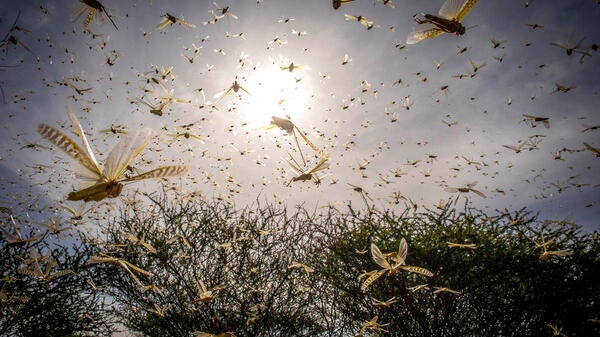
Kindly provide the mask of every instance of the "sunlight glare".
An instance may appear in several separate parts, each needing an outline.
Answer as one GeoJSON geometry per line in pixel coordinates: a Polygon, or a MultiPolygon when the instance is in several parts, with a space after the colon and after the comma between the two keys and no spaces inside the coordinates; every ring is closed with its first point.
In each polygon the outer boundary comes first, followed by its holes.
{"type": "Polygon", "coordinates": [[[286,116],[293,120],[301,116],[308,107],[309,92],[307,88],[308,84],[308,77],[305,71],[297,71],[290,73],[274,67],[259,70],[255,73],[249,76],[245,85],[251,95],[243,98],[245,103],[240,110],[242,121],[248,123],[248,127],[254,128],[268,125],[273,115],[282,117],[286,116]]]}

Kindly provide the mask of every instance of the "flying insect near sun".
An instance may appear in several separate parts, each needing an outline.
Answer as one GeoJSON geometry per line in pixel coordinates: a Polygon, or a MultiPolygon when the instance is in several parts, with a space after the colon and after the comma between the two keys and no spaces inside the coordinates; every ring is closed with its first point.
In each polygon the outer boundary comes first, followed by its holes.
{"type": "Polygon", "coordinates": [[[247,94],[250,95],[250,93],[243,87],[238,83],[236,79],[231,86],[223,91],[216,94],[215,94],[213,98],[217,99],[217,103],[218,102],[223,98],[232,90],[236,93],[240,90],[241,90],[247,94]]]}
{"type": "Polygon", "coordinates": [[[447,0],[440,9],[437,16],[426,13],[422,19],[414,15],[413,18],[419,25],[409,34],[406,44],[415,44],[427,39],[435,37],[443,33],[454,33],[458,35],[464,35],[466,28],[460,23],[478,1],[479,0],[447,0]]]}
{"type": "Polygon", "coordinates": [[[77,172],[77,177],[88,184],[86,188],[69,193],[68,200],[100,201],[107,197],[113,198],[119,196],[123,187],[123,183],[137,181],[145,179],[179,176],[184,175],[187,171],[187,166],[165,166],[131,177],[124,176],[127,167],[149,142],[153,133],[151,129],[145,128],[128,135],[111,151],[106,160],[103,171],[99,166],[92,151],[81,125],[74,114],[68,108],[67,113],[76,132],[83,144],[83,149],[67,136],[53,127],[43,124],[38,125],[38,131],[41,136],[62,150],[76,160],[84,169],[77,172]]]}

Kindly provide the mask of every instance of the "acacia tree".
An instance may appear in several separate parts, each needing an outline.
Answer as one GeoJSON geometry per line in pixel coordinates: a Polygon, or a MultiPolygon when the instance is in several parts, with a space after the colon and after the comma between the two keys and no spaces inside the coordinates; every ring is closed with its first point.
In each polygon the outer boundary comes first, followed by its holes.
{"type": "Polygon", "coordinates": [[[366,213],[357,212],[351,207],[344,211],[331,207],[310,213],[302,207],[289,210],[282,206],[256,204],[239,210],[226,203],[180,198],[163,194],[135,199],[104,227],[104,239],[91,247],[88,262],[98,268],[98,279],[108,286],[104,292],[117,302],[115,314],[129,330],[145,336],[185,336],[231,332],[238,336],[513,336],[549,335],[562,332],[569,336],[597,335],[600,291],[596,278],[599,258],[598,232],[583,234],[580,227],[567,221],[541,221],[523,209],[515,212],[499,211],[490,216],[467,205],[461,211],[450,204],[418,213],[408,209],[401,213],[371,209],[366,213]],[[363,291],[360,286],[375,272],[382,274],[363,291]],[[378,265],[372,258],[371,243],[381,250],[378,265]],[[415,271],[418,267],[431,271],[431,278],[415,271]],[[406,240],[407,254],[400,248],[402,239],[406,240]]]}
{"type": "Polygon", "coordinates": [[[466,206],[462,212],[448,205],[416,214],[372,211],[363,215],[354,213],[331,235],[324,263],[318,264],[315,272],[327,286],[334,299],[333,304],[341,325],[376,334],[378,329],[370,329],[368,321],[377,315],[379,327],[387,331],[386,336],[546,336],[561,331],[569,336],[586,336],[597,335],[600,292],[597,273],[600,256],[597,233],[583,234],[580,227],[567,221],[539,221],[523,209],[516,212],[503,211],[492,217],[466,206]],[[383,276],[363,292],[359,289],[361,282],[357,278],[359,274],[378,268],[366,247],[375,242],[385,252],[396,252],[401,238],[406,238],[409,249],[406,263],[428,268],[435,276],[428,278],[402,271],[392,276],[383,276]],[[389,300],[387,304],[372,300],[389,300]]]}
{"type": "Polygon", "coordinates": [[[107,313],[109,306],[108,299],[98,292],[91,291],[88,282],[96,273],[96,267],[85,265],[90,249],[84,241],[85,236],[75,229],[69,229],[69,240],[58,243],[56,233],[36,225],[32,219],[23,214],[13,214],[12,210],[4,208],[0,214],[0,224],[2,228],[0,235],[0,336],[110,336],[113,330],[113,321],[107,313]]]}
{"type": "Polygon", "coordinates": [[[193,333],[212,333],[235,332],[236,336],[315,336],[325,330],[315,302],[322,299],[312,289],[315,280],[312,268],[303,262],[310,256],[317,254],[316,236],[321,235],[313,229],[317,224],[310,214],[302,209],[290,214],[283,208],[270,205],[237,210],[225,203],[212,203],[191,199],[185,200],[163,196],[146,196],[144,201],[123,209],[120,215],[105,228],[105,242],[99,245],[104,250],[95,261],[108,261],[101,264],[105,269],[104,278],[108,284],[107,293],[121,304],[117,314],[123,324],[133,331],[148,336],[189,336],[193,333]],[[117,258],[123,264],[113,263],[117,258]],[[122,266],[127,262],[129,271],[122,266]]]}

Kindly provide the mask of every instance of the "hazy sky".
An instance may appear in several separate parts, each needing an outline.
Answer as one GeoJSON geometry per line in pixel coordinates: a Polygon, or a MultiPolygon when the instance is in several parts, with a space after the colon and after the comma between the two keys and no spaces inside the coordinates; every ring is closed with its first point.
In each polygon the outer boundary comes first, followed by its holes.
{"type": "MultiPolygon", "coordinates": [[[[102,162],[121,136],[99,132],[113,125],[124,125],[130,131],[143,127],[153,128],[158,135],[133,165],[141,171],[172,163],[185,164],[191,169],[186,177],[169,179],[182,193],[197,192],[208,198],[221,196],[241,206],[260,198],[313,207],[331,204],[363,206],[363,199],[349,184],[360,186],[369,194],[368,202],[379,207],[404,207],[404,200],[394,205],[394,195],[401,196],[427,207],[454,195],[444,189],[473,183],[487,198],[466,194],[478,206],[493,209],[529,207],[547,217],[568,217],[590,228],[598,228],[600,200],[598,176],[599,160],[583,143],[600,148],[600,130],[581,131],[600,124],[599,103],[600,56],[589,47],[600,42],[600,6],[595,0],[567,1],[535,0],[526,8],[523,1],[479,1],[462,23],[469,28],[464,36],[446,34],[406,47],[405,40],[414,27],[413,14],[436,13],[444,1],[394,0],[394,9],[372,0],[357,0],[334,11],[328,0],[231,0],[223,4],[239,19],[227,16],[207,25],[215,6],[209,1],[102,1],[113,17],[118,30],[105,18],[103,25],[93,22],[89,27],[96,35],[83,33],[83,18],[71,21],[79,1],[0,2],[0,36],[6,34],[20,11],[17,26],[25,30],[9,32],[32,51],[9,43],[0,56],[0,82],[7,102],[1,106],[0,160],[4,203],[10,203],[11,193],[30,185],[50,200],[59,201],[78,186],[72,175],[73,160],[45,141],[35,132],[39,122],[61,128],[74,137],[65,110],[69,106],[82,122],[98,159],[102,162]],[[278,128],[267,130],[271,115],[290,118],[319,147],[330,153],[329,166],[320,185],[298,181],[286,186],[295,173],[283,159],[290,153],[300,161],[290,137],[278,128]],[[157,96],[166,96],[171,89],[175,97],[192,103],[171,103],[162,116],[153,115],[139,100],[158,105],[157,96]],[[146,83],[153,68],[171,68],[175,78],[167,77],[164,88],[146,83]],[[195,29],[175,24],[162,30],[155,29],[166,12],[195,25],[195,29]],[[195,123],[189,131],[207,138],[205,142],[168,136],[178,131],[177,126],[195,123]],[[570,54],[550,43],[576,44],[583,39],[580,47],[592,55],[570,54]],[[232,92],[217,102],[215,96],[237,80],[250,94],[232,92]],[[523,114],[549,117],[549,128],[525,124],[523,114]],[[346,21],[344,14],[363,15],[377,26],[369,31],[356,21],[346,21]],[[309,66],[310,70],[282,71],[290,62],[309,66]],[[521,142],[536,142],[535,148],[525,144],[520,154],[502,145],[516,146],[521,142]],[[555,152],[564,148],[583,151],[561,153],[562,159],[555,159],[555,152]],[[474,77],[455,77],[473,72],[471,62],[480,67],[474,77]],[[567,92],[556,92],[556,84],[573,88],[567,92]],[[78,89],[92,88],[82,93],[60,83],[71,83],[78,89]],[[24,147],[27,143],[36,143],[52,149],[24,147]],[[204,102],[199,88],[218,111],[204,102]],[[489,38],[503,42],[495,49],[489,38]],[[40,174],[35,165],[49,165],[40,174]],[[412,105],[407,109],[402,103],[408,97],[412,105]],[[352,61],[341,65],[346,53],[352,61]],[[364,93],[361,81],[371,85],[364,93]],[[268,44],[276,38],[284,44],[268,44]],[[182,55],[195,56],[192,63],[182,55]],[[533,29],[527,23],[544,26],[533,29]]],[[[137,189],[149,192],[157,188],[155,182],[141,182],[125,186],[123,196],[137,189]]]]}

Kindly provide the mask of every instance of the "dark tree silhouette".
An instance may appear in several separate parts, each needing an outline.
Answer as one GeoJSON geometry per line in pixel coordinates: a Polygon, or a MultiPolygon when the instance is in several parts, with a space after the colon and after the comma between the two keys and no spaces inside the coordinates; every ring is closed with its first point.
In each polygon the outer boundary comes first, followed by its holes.
{"type": "Polygon", "coordinates": [[[89,282],[96,277],[96,267],[86,266],[87,254],[92,250],[84,240],[85,236],[75,228],[63,228],[70,235],[66,241],[64,236],[59,244],[56,237],[66,232],[56,233],[34,224],[35,221],[25,215],[13,214],[11,209],[3,209],[0,214],[2,229],[0,236],[0,336],[81,336],[85,335],[110,336],[113,330],[113,321],[108,311],[110,301],[101,293],[90,289],[89,282]]]}
{"type": "Polygon", "coordinates": [[[119,265],[107,264],[106,280],[110,285],[106,291],[122,305],[117,314],[125,326],[146,336],[189,336],[193,333],[212,333],[235,332],[236,336],[315,336],[327,329],[322,324],[323,319],[317,309],[317,302],[327,299],[311,290],[316,281],[310,266],[302,265],[308,256],[319,254],[315,238],[320,234],[313,229],[319,225],[303,208],[289,215],[285,209],[270,205],[236,210],[226,203],[210,203],[202,201],[170,199],[164,194],[159,197],[148,196],[149,201],[126,208],[106,229],[105,256],[121,259],[152,275],[132,271],[133,275],[119,265]]]}
{"type": "MultiPolygon", "coordinates": [[[[523,209],[516,212],[502,211],[492,217],[466,206],[462,212],[448,205],[416,214],[372,211],[363,216],[353,213],[331,236],[325,264],[319,264],[314,273],[328,286],[339,319],[338,326],[353,327],[347,331],[342,330],[340,336],[360,329],[361,324],[377,316],[379,324],[386,324],[387,336],[552,336],[553,327],[570,336],[589,336],[598,334],[600,326],[598,322],[600,291],[597,274],[599,257],[598,233],[583,234],[579,226],[567,221],[540,221],[523,209]],[[402,237],[408,240],[407,264],[426,267],[435,274],[429,279],[412,273],[401,272],[391,277],[383,276],[362,294],[357,276],[364,272],[379,268],[372,259],[368,247],[371,242],[376,243],[383,252],[395,252],[402,237]],[[375,303],[372,298],[384,301],[394,298],[388,306],[375,303]]],[[[363,332],[375,331],[366,327],[363,332]]]]}
{"type": "Polygon", "coordinates": [[[597,279],[599,255],[598,232],[583,233],[580,227],[565,220],[539,220],[524,209],[513,212],[505,210],[490,216],[467,205],[460,211],[452,203],[419,212],[409,208],[400,213],[371,208],[365,213],[353,209],[319,208],[311,212],[300,206],[290,209],[282,205],[257,203],[239,210],[224,202],[210,202],[164,193],[134,197],[114,218],[100,222],[101,233],[93,238],[73,228],[66,232],[72,236],[56,241],[62,231],[41,231],[30,223],[5,211],[0,252],[2,259],[0,335],[51,336],[110,335],[116,320],[134,333],[145,336],[423,336],[585,336],[597,335],[600,291],[597,279]],[[373,273],[380,275],[367,287],[360,288],[373,273]]]}

